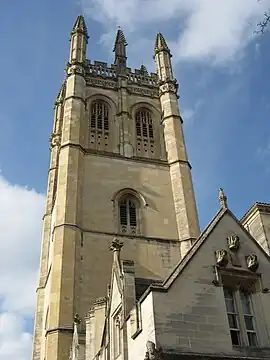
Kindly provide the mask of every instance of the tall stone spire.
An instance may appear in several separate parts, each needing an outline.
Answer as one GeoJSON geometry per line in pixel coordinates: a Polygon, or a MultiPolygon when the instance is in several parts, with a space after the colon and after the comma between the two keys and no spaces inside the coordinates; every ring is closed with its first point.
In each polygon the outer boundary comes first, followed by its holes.
{"type": "Polygon", "coordinates": [[[183,257],[191,247],[195,240],[199,235],[199,224],[196,203],[191,174],[191,167],[189,163],[186,149],[181,118],[178,103],[178,85],[173,75],[171,60],[172,55],[168,46],[162,34],[158,33],[156,39],[154,54],[159,81],[159,93],[161,106],[163,113],[164,136],[167,153],[167,157],[170,168],[170,172],[177,224],[181,255],[183,257]]]}
{"type": "Polygon", "coordinates": [[[115,60],[114,64],[120,69],[122,69],[126,67],[127,58],[126,53],[126,49],[127,43],[123,32],[121,28],[119,28],[117,32],[115,43],[113,51],[115,52],[115,60]]]}
{"type": "Polygon", "coordinates": [[[86,57],[86,50],[89,36],[84,18],[82,15],[79,15],[76,20],[70,35],[71,46],[70,47],[70,54],[69,63],[82,63],[85,61],[86,57]]]}

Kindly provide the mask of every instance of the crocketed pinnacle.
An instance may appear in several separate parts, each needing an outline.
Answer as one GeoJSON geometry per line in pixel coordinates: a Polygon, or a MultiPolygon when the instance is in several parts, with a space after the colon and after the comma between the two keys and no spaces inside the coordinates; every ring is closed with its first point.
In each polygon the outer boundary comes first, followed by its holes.
{"type": "MultiPolygon", "coordinates": [[[[117,32],[115,43],[113,51],[116,52],[120,49],[119,46],[120,45],[124,45],[124,48],[127,44],[125,37],[125,36],[122,29],[120,27],[117,32]]],[[[121,53],[123,54],[117,54],[120,55],[125,56],[125,54],[121,53]]]]}
{"type": "Polygon", "coordinates": [[[227,198],[225,194],[223,189],[221,187],[219,190],[219,200],[221,208],[226,209],[228,208],[227,203],[227,198]]]}
{"type": "Polygon", "coordinates": [[[126,58],[127,60],[126,53],[126,49],[127,43],[123,32],[121,28],[119,28],[117,32],[116,38],[113,51],[115,52],[115,65],[117,65],[119,69],[127,67],[126,66],[126,58]]]}
{"type": "Polygon", "coordinates": [[[76,33],[80,33],[84,35],[89,39],[88,32],[85,21],[83,15],[79,15],[76,20],[71,33],[72,34],[76,33]]]}
{"type": "Polygon", "coordinates": [[[156,39],[155,48],[154,50],[155,54],[161,51],[165,51],[169,53],[170,53],[170,50],[167,44],[163,35],[159,32],[157,35],[156,39]]]}
{"type": "Polygon", "coordinates": [[[65,100],[66,90],[66,80],[65,80],[62,85],[59,92],[57,97],[56,100],[56,104],[63,102],[64,98],[65,100]]]}

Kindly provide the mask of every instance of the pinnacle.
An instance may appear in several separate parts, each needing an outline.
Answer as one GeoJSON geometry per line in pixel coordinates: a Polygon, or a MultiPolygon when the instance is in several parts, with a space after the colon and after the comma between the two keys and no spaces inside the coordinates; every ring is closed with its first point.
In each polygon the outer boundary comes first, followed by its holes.
{"type": "Polygon", "coordinates": [[[88,38],[88,33],[85,21],[83,15],[79,15],[77,18],[72,30],[72,34],[73,33],[79,32],[83,34],[88,38]]]}
{"type": "Polygon", "coordinates": [[[123,44],[125,47],[127,44],[125,37],[125,36],[122,29],[120,27],[117,32],[115,43],[113,51],[115,52],[118,44],[123,44]]]}
{"type": "Polygon", "coordinates": [[[59,103],[63,101],[65,97],[66,91],[66,80],[65,80],[62,85],[59,92],[57,97],[56,99],[56,103],[59,103]]]}
{"type": "Polygon", "coordinates": [[[225,208],[225,210],[228,206],[227,205],[227,198],[223,189],[221,187],[219,190],[219,200],[221,208],[225,208]]]}
{"type": "Polygon", "coordinates": [[[170,50],[167,44],[163,35],[160,32],[157,34],[155,46],[154,52],[155,50],[155,54],[160,51],[166,51],[170,53],[170,50]]]}

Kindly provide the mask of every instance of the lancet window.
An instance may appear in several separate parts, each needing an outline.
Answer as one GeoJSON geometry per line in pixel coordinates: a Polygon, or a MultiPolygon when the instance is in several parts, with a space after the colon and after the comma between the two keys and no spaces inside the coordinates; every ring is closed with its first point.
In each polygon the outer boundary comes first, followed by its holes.
{"type": "Polygon", "coordinates": [[[101,100],[97,100],[91,104],[90,113],[90,148],[100,150],[104,150],[104,151],[108,150],[109,140],[109,107],[105,102],[101,100]]]}
{"type": "Polygon", "coordinates": [[[139,209],[138,202],[135,197],[131,196],[127,196],[125,197],[119,201],[119,218],[120,232],[122,233],[133,234],[137,234],[138,232],[138,213],[139,209]]]}
{"type": "Polygon", "coordinates": [[[137,151],[137,155],[141,156],[154,157],[155,152],[154,141],[154,134],[152,114],[148,109],[144,108],[140,108],[140,109],[136,111],[135,117],[136,127],[136,133],[137,151]]]}

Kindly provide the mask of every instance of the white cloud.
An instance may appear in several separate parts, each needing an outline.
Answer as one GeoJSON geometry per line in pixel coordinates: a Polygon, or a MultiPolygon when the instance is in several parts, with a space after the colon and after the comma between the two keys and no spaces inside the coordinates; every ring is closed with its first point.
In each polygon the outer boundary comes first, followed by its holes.
{"type": "Polygon", "coordinates": [[[259,158],[263,160],[264,159],[268,160],[268,159],[270,155],[270,139],[269,141],[266,145],[265,147],[260,146],[257,150],[257,154],[259,158]]]}
{"type": "Polygon", "coordinates": [[[33,316],[35,305],[35,288],[37,284],[37,277],[41,237],[41,220],[44,210],[44,196],[37,193],[36,191],[10,184],[0,174],[0,276],[0,359],[8,358],[11,360],[25,360],[30,358],[31,346],[31,335],[23,330],[25,316],[33,316]]]}
{"type": "MultiPolygon", "coordinates": [[[[171,36],[168,39],[176,59],[210,60],[214,63],[221,63],[239,56],[241,52],[254,36],[254,29],[266,10],[270,7],[270,0],[225,0],[113,0],[82,0],[85,11],[89,16],[104,24],[108,31],[117,25],[123,26],[126,32],[132,32],[132,41],[136,42],[136,30],[140,37],[139,31],[150,25],[155,27],[158,32],[161,26],[166,32],[166,25],[171,36]],[[173,33],[169,28],[173,23],[175,24],[173,33]]],[[[144,36],[147,37],[147,31],[144,36]]]]}
{"type": "Polygon", "coordinates": [[[23,318],[17,315],[9,313],[0,314],[0,359],[19,360],[23,360],[30,359],[31,353],[32,336],[28,333],[23,330],[23,318]]]}
{"type": "Polygon", "coordinates": [[[194,122],[195,118],[201,107],[204,103],[204,100],[202,99],[200,99],[196,101],[193,107],[188,107],[183,109],[182,113],[182,117],[186,124],[192,125],[194,122]]]}

